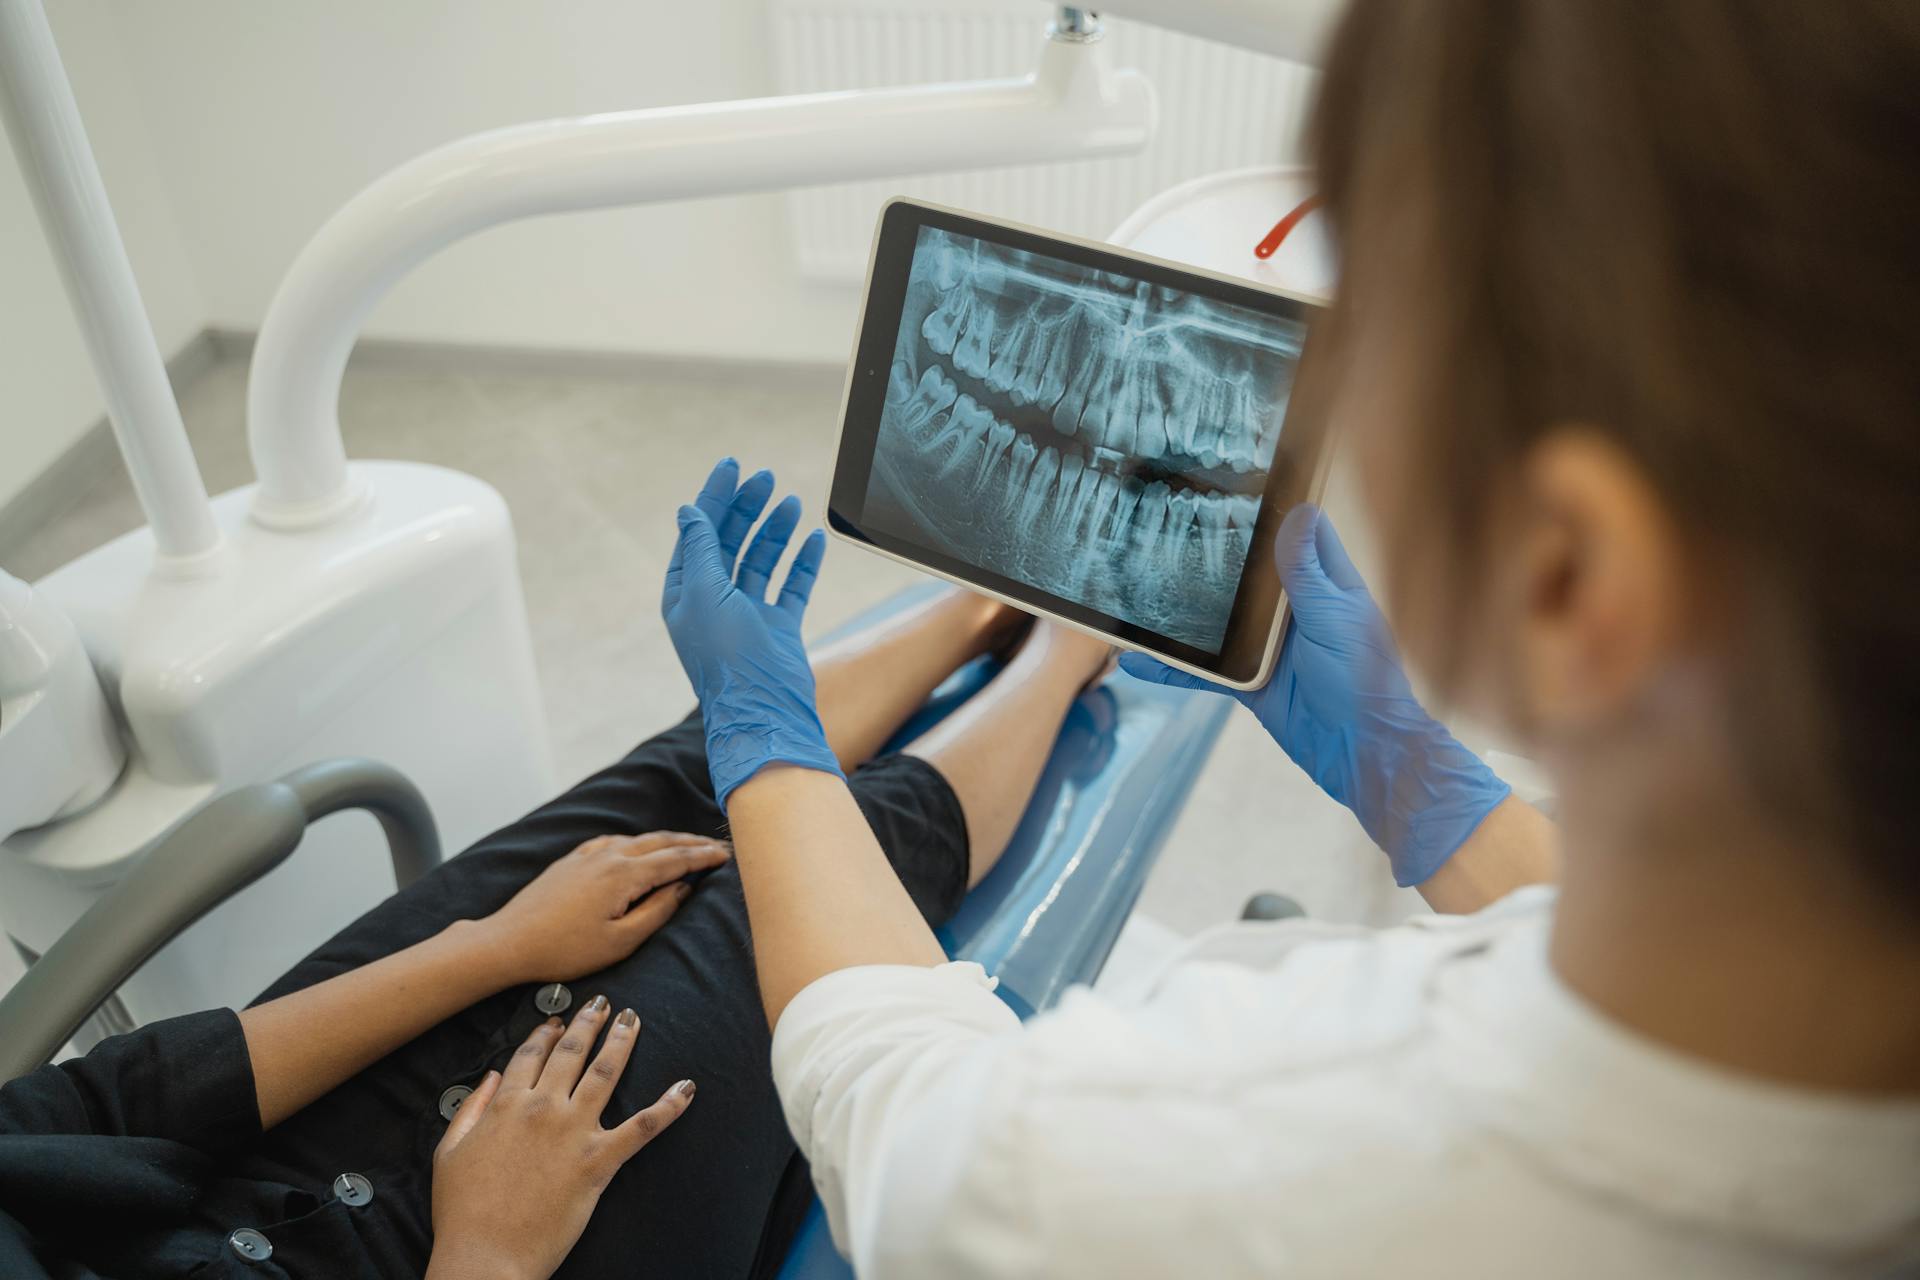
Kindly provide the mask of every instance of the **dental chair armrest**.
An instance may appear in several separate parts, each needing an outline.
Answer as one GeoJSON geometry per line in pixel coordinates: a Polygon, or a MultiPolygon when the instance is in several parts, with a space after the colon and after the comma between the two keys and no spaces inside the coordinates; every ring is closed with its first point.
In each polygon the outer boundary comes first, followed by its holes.
{"type": "Polygon", "coordinates": [[[379,821],[387,838],[397,886],[404,888],[441,862],[438,834],[427,801],[409,780],[392,767],[365,759],[337,759],[306,766],[274,782],[249,785],[214,798],[155,839],[130,872],[94,903],[0,1000],[0,1082],[11,1080],[48,1062],[83,1022],[154,954],[214,908],[280,864],[298,846],[309,824],[342,809],[366,809],[379,821]]]}

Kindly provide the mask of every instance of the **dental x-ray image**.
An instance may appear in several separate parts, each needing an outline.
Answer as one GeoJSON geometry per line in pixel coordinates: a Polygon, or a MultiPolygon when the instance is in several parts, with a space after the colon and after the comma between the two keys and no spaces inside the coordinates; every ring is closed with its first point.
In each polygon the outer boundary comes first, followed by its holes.
{"type": "Polygon", "coordinates": [[[1304,325],[1247,308],[925,226],[918,233],[866,499],[867,518],[901,537],[1208,652],[1221,649],[1305,335],[1304,325]]]}

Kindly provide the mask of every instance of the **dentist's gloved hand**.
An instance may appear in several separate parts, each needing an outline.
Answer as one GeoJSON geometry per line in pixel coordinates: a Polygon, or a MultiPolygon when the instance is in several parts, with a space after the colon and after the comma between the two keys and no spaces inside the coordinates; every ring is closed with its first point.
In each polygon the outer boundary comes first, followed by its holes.
{"type": "Polygon", "coordinates": [[[816,712],[814,679],[801,638],[802,617],[824,554],[824,532],[816,528],[801,546],[774,603],[765,600],[771,576],[800,519],[801,501],[790,494],[768,516],[742,557],[739,548],[773,492],[774,476],[763,470],[739,485],[737,463],[729,457],[715,467],[695,502],[678,510],[679,538],[666,575],[662,610],[673,644],[701,704],[714,791],[723,808],[730,793],[766,765],[777,762],[842,774],[816,712]]]}
{"type": "Polygon", "coordinates": [[[1230,690],[1133,653],[1121,657],[1122,670],[1150,682],[1229,693],[1248,707],[1292,759],[1327,793],[1353,811],[1370,837],[1388,854],[1398,884],[1411,887],[1427,880],[1509,793],[1511,788],[1419,705],[1407,680],[1386,622],[1323,512],[1304,505],[1290,512],[1276,539],[1275,558],[1293,613],[1274,674],[1266,686],[1249,692],[1230,690]]]}

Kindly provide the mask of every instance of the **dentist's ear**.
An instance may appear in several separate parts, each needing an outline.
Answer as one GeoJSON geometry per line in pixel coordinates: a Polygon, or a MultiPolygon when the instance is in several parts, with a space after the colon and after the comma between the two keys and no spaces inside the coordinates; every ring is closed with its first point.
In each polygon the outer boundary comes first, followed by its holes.
{"type": "Polygon", "coordinates": [[[1533,447],[1520,470],[1517,537],[1491,598],[1496,625],[1509,630],[1511,657],[1504,699],[1518,730],[1529,737],[1580,736],[1628,714],[1655,686],[1684,643],[1689,620],[1685,597],[1686,559],[1682,535],[1640,466],[1618,446],[1594,433],[1571,427],[1552,432],[1533,447]]]}

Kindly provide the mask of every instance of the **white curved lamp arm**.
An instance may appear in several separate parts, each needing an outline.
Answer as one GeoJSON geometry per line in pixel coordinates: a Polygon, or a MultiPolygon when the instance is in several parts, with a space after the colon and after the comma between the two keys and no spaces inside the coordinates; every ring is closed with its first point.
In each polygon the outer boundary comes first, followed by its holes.
{"type": "Polygon", "coordinates": [[[491,225],[541,214],[868,178],[1080,158],[1137,149],[1150,137],[1155,115],[1151,85],[1138,73],[1110,69],[1102,43],[1049,39],[1034,74],[1018,79],[786,97],[636,111],[525,125],[474,135],[420,156],[385,175],[343,207],[303,250],[269,306],[254,353],[248,391],[249,441],[260,483],[253,516],[274,528],[319,526],[353,509],[358,500],[347,471],[337,412],[340,382],[360,325],[384,293],[412,268],[447,244],[491,225]]]}

